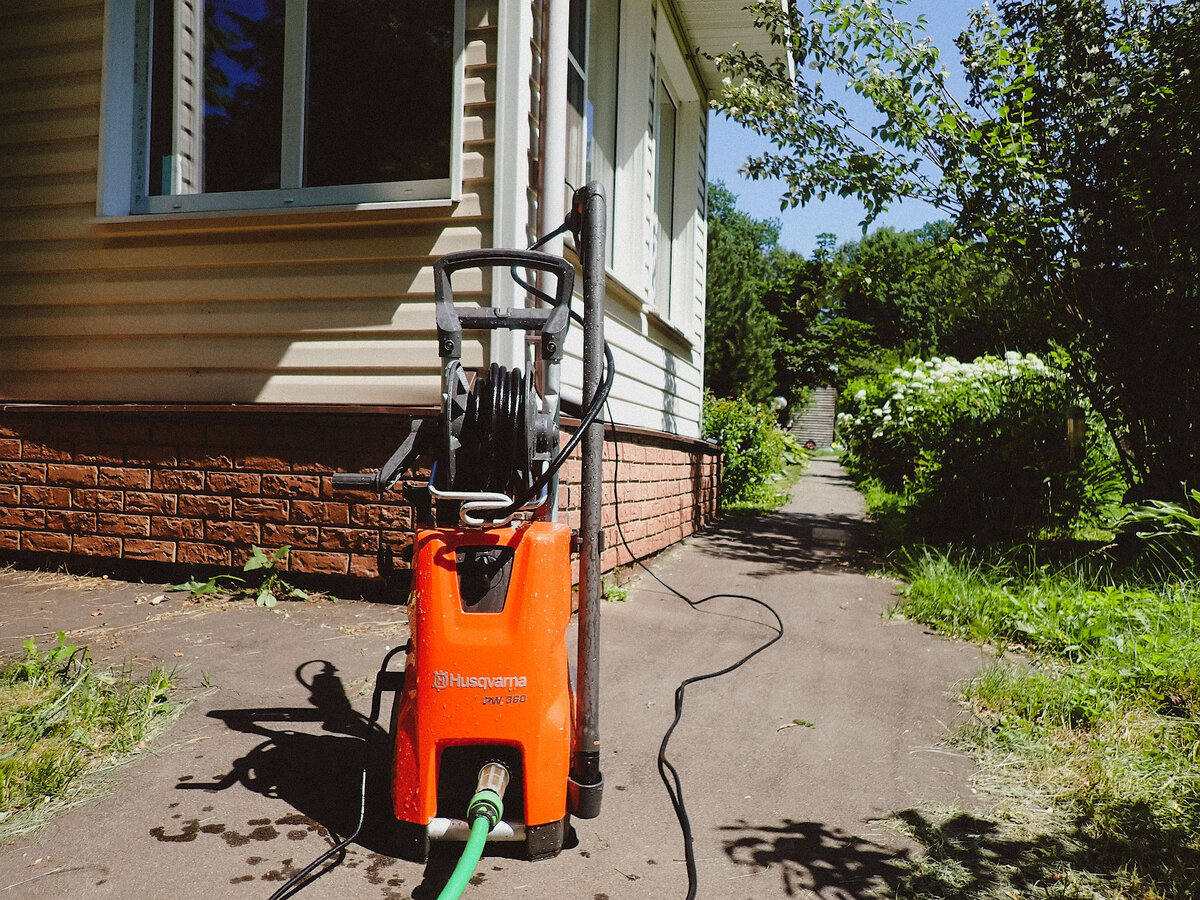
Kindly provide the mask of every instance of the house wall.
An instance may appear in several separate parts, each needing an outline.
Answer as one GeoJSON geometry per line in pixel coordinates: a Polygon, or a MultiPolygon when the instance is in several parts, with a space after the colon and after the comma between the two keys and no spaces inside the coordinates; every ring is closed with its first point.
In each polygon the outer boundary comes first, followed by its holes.
{"type": "MultiPolygon", "coordinates": [[[[606,337],[614,353],[617,374],[609,406],[615,422],[694,438],[699,436],[703,383],[704,295],[706,263],[706,95],[695,73],[687,64],[666,4],[641,0],[606,0],[593,4],[593,14],[605,14],[619,19],[618,74],[613,95],[591,95],[594,105],[614,104],[617,114],[612,183],[607,186],[611,251],[607,262],[606,337]],[[676,150],[675,233],[671,247],[660,246],[655,202],[658,137],[655,133],[655,88],[661,78],[669,79],[681,102],[676,150]],[[669,301],[655,291],[655,272],[662,254],[672,255],[675,315],[670,314],[669,301]]],[[[568,336],[563,376],[565,393],[579,399],[582,379],[582,337],[576,332],[568,336]]],[[[567,161],[568,180],[577,185],[588,177],[581,160],[567,161]]]]}
{"type": "MultiPolygon", "coordinates": [[[[411,512],[398,497],[332,494],[330,474],[376,467],[391,454],[413,405],[437,403],[440,365],[433,339],[432,264],[441,254],[520,238],[534,221],[540,1],[508,6],[502,23],[491,0],[466,0],[462,193],[454,204],[162,216],[96,215],[101,179],[102,112],[106,7],[100,0],[8,0],[0,6],[0,552],[220,565],[240,563],[252,545],[293,547],[289,565],[295,571],[374,576],[383,550],[404,551],[411,512]],[[514,128],[497,130],[497,109],[514,113],[514,128]]],[[[666,15],[665,7],[627,0],[622,11],[623,67],[638,76],[623,79],[614,225],[618,249],[632,239],[637,255],[614,254],[609,277],[607,329],[619,372],[610,407],[617,422],[683,436],[623,433],[619,480],[630,496],[627,535],[638,555],[662,548],[714,515],[717,458],[710,446],[688,439],[698,433],[703,333],[703,115],[679,151],[692,160],[690,189],[681,196],[687,270],[696,280],[689,321],[668,322],[652,292],[652,222],[644,202],[652,191],[654,135],[645,130],[659,47],[634,28],[666,15]]],[[[465,365],[515,359],[520,341],[464,342],[465,365]]],[[[458,299],[489,302],[490,286],[466,272],[455,278],[458,299]]],[[[579,391],[581,344],[573,328],[563,380],[579,391]]],[[[605,565],[619,558],[611,536],[605,565]]],[[[658,25],[657,41],[674,32],[658,25]]]]}
{"type": "MultiPolygon", "coordinates": [[[[471,0],[466,5],[463,182],[461,202],[420,208],[329,209],[261,214],[97,217],[105,4],[78,0],[10,0],[0,7],[0,234],[0,399],[33,401],[418,403],[436,400],[440,367],[432,340],[432,262],[445,252],[491,246],[497,31],[493,3],[471,0]]],[[[488,349],[477,342],[464,348],[464,363],[483,364],[488,349]]],[[[457,283],[487,302],[483,283],[471,284],[457,283]]]]}

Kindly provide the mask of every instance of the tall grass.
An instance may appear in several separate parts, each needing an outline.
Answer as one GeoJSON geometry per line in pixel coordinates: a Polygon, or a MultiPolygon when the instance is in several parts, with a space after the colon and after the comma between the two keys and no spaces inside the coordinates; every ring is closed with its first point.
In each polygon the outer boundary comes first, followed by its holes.
{"type": "Polygon", "coordinates": [[[1106,887],[1094,897],[1189,898],[1200,896],[1200,580],[1148,584],[1085,566],[1049,567],[1028,559],[988,558],[965,552],[923,549],[909,553],[900,564],[908,585],[902,605],[904,615],[957,636],[987,643],[1001,651],[997,661],[962,689],[975,717],[959,737],[977,750],[986,770],[1018,781],[1037,798],[1032,807],[1053,811],[1071,838],[1046,859],[1100,880],[1106,887]]]}

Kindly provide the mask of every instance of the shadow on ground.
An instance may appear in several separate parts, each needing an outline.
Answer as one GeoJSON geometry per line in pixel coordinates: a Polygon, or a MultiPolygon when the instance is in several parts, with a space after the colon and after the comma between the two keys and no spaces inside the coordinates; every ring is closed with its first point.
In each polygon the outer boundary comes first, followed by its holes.
{"type": "MultiPolygon", "coordinates": [[[[209,781],[196,781],[193,776],[183,776],[177,786],[179,790],[221,792],[237,785],[269,798],[280,799],[334,835],[348,835],[357,823],[360,809],[362,766],[366,766],[368,799],[387,798],[387,762],[384,729],[353,709],[335,666],[325,660],[312,660],[298,667],[295,677],[310,691],[309,706],[215,710],[207,713],[233,730],[265,738],[242,758],[232,761],[228,772],[209,781]],[[320,723],[320,733],[292,728],[320,723]]],[[[380,828],[385,810],[372,808],[385,804],[368,803],[368,812],[358,843],[386,853],[387,836],[380,828]]]]}
{"type": "Polygon", "coordinates": [[[919,845],[914,852],[896,850],[818,823],[787,820],[772,826],[754,826],[742,821],[726,827],[725,853],[750,876],[779,877],[786,897],[818,897],[822,900],[869,900],[880,897],[921,898],[925,900],[977,900],[981,898],[1040,897],[1049,900],[1108,896],[1159,897],[1165,900],[1191,900],[1200,895],[1200,849],[1190,829],[1160,823],[1146,805],[1130,804],[1102,812],[1110,827],[1097,830],[1096,811],[1080,812],[1073,821],[1038,834],[996,820],[960,812],[938,820],[914,808],[895,814],[893,826],[919,845]],[[1096,837],[1098,830],[1111,835],[1113,818],[1121,825],[1122,840],[1096,837]]]}
{"type": "MultiPolygon", "coordinates": [[[[718,556],[750,564],[753,577],[763,577],[793,571],[813,570],[825,567],[860,570],[877,565],[880,545],[876,526],[864,516],[851,513],[813,513],[795,509],[790,511],[745,516],[727,515],[711,526],[699,538],[707,549],[718,556]]],[[[805,471],[805,482],[820,488],[855,490],[852,479],[839,470],[835,473],[805,471]]]]}
{"type": "Polygon", "coordinates": [[[785,895],[789,897],[818,897],[822,900],[865,900],[880,896],[880,889],[895,887],[902,873],[900,863],[906,859],[906,854],[818,823],[789,820],[773,826],[753,826],[743,820],[720,829],[729,835],[723,849],[734,863],[748,870],[747,876],[762,873],[762,877],[781,878],[785,895]]]}

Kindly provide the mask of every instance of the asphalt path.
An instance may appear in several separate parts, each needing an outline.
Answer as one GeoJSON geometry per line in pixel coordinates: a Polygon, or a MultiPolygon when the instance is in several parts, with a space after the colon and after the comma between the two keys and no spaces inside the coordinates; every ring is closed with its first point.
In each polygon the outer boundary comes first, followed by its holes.
{"type": "MultiPolygon", "coordinates": [[[[600,817],[573,821],[566,847],[556,859],[532,863],[489,849],[465,897],[602,900],[685,897],[684,839],[656,764],[660,743],[673,718],[675,689],[682,680],[727,667],[775,636],[774,609],[785,626],[782,638],[728,675],[691,684],[667,754],[679,777],[693,832],[700,898],[863,900],[899,876],[899,864],[919,851],[888,819],[899,812],[911,822],[948,809],[981,810],[970,759],[944,744],[959,711],[952,687],[981,668],[980,649],[944,639],[890,615],[897,585],[869,573],[873,539],[860,500],[835,460],[815,459],[785,508],[766,517],[728,518],[655,559],[650,568],[670,588],[644,573],[629,581],[627,600],[602,606],[601,752],[606,787],[600,817]]],[[[402,607],[361,601],[281,604],[272,612],[243,604],[191,604],[163,596],[161,586],[12,574],[0,574],[0,653],[16,650],[28,634],[44,641],[61,628],[103,660],[175,666],[181,690],[193,700],[178,722],[133,761],[105,774],[99,797],[55,815],[45,827],[0,846],[0,898],[266,898],[358,820],[361,766],[368,762],[368,821],[340,864],[296,895],[307,900],[350,898],[435,899],[455,862],[454,847],[439,845],[426,865],[395,859],[387,821],[387,737],[366,725],[376,670],[385,652],[408,638],[402,607]]]]}

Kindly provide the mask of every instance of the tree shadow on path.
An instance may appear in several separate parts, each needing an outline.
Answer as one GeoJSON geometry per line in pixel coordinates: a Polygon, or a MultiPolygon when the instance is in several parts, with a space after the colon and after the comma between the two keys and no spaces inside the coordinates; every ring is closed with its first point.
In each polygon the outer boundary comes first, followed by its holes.
{"type": "Polygon", "coordinates": [[[761,577],[796,571],[809,571],[823,568],[861,570],[878,564],[880,547],[876,525],[858,511],[836,512],[807,512],[799,507],[809,494],[823,492],[827,489],[844,490],[857,497],[852,480],[839,467],[834,471],[806,471],[794,492],[791,509],[760,515],[726,515],[698,538],[707,550],[721,558],[734,559],[751,567],[749,575],[761,577]]]}
{"type": "Polygon", "coordinates": [[[893,888],[898,883],[907,854],[819,823],[785,819],[779,825],[753,826],[743,820],[720,829],[731,836],[725,842],[724,850],[733,863],[748,870],[747,876],[772,877],[768,872],[777,872],[787,897],[818,897],[822,900],[867,900],[878,897],[880,889],[893,888]]]}
{"type": "Polygon", "coordinates": [[[992,818],[959,812],[937,817],[913,808],[894,814],[893,828],[916,844],[915,849],[900,849],[871,841],[820,823],[783,820],[779,825],[755,826],[742,821],[720,829],[731,836],[723,843],[726,855],[750,876],[780,878],[785,896],[839,900],[869,900],[880,897],[920,897],[929,900],[974,900],[997,897],[1073,898],[1099,896],[1152,896],[1175,900],[1194,900],[1200,887],[1200,855],[1192,833],[1157,821],[1146,804],[1130,804],[1106,812],[1120,818],[1129,828],[1129,840],[1097,839],[1091,815],[1081,811],[1075,818],[1035,832],[992,818]],[[1132,879],[1141,887],[1126,895],[1132,879]]]}

